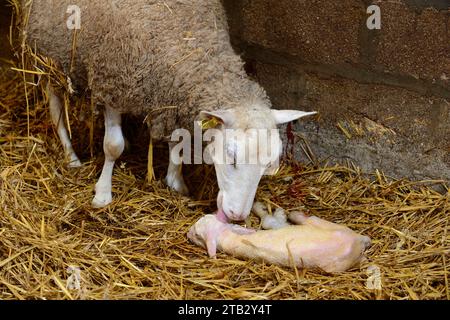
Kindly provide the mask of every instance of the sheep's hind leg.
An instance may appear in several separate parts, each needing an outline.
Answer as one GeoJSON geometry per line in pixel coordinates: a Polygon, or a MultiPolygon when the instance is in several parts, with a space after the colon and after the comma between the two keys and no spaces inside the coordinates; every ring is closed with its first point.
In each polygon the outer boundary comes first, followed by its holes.
{"type": "Polygon", "coordinates": [[[105,130],[104,145],[105,161],[101,175],[95,187],[95,196],[92,203],[93,207],[100,208],[107,206],[112,202],[112,175],[115,162],[121,155],[125,146],[125,141],[122,133],[121,124],[121,117],[120,113],[109,107],[105,107],[105,130]]]}
{"type": "Polygon", "coordinates": [[[167,177],[166,175],[165,181],[166,185],[175,191],[183,195],[188,195],[189,191],[185,183],[182,173],[182,164],[177,164],[173,159],[172,154],[172,150],[174,146],[174,143],[169,143],[169,152],[170,156],[167,177]]]}
{"type": "Polygon", "coordinates": [[[47,91],[49,99],[49,106],[51,118],[54,125],[56,129],[62,145],[64,150],[64,153],[68,161],[69,161],[68,166],[72,168],[76,168],[82,165],[72,146],[67,129],[64,122],[63,115],[63,110],[61,98],[57,95],[49,83],[47,86],[47,91]]]}

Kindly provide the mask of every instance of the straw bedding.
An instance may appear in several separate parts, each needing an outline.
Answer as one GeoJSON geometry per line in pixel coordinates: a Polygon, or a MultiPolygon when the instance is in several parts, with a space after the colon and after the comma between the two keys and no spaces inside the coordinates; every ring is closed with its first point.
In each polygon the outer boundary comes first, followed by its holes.
{"type": "MultiPolygon", "coordinates": [[[[1,71],[0,87],[0,299],[449,299],[448,271],[450,244],[448,219],[450,208],[450,192],[439,193],[430,188],[429,183],[387,179],[381,172],[367,177],[353,166],[304,165],[287,160],[279,173],[262,181],[256,198],[273,206],[289,209],[304,207],[312,214],[349,227],[372,238],[373,244],[368,253],[368,260],[358,267],[340,275],[330,275],[314,270],[297,270],[237,259],[221,254],[214,260],[208,259],[204,251],[188,242],[186,232],[200,216],[213,212],[217,188],[212,167],[189,167],[186,173],[194,197],[186,198],[169,191],[160,181],[167,161],[163,146],[154,146],[156,181],[146,182],[148,146],[138,142],[145,141],[146,131],[133,129],[129,134],[139,137],[131,140],[132,148],[118,162],[113,182],[115,201],[109,208],[98,210],[90,208],[94,182],[101,169],[101,117],[91,116],[88,100],[80,102],[69,116],[76,149],[84,161],[84,167],[74,170],[66,170],[58,140],[50,123],[45,99],[33,82],[27,84],[28,112],[22,73],[1,71]],[[67,286],[73,270],[79,270],[79,288],[67,286]],[[370,286],[379,270],[381,288],[370,286]],[[89,130],[94,120],[96,130],[89,130]],[[86,132],[94,132],[93,139],[86,132]]],[[[252,218],[247,224],[258,227],[256,218],[252,218]]]]}
{"type": "MultiPolygon", "coordinates": [[[[335,166],[315,162],[305,165],[286,159],[278,175],[263,179],[256,198],[274,208],[280,206],[288,210],[304,208],[310,213],[333,222],[344,224],[358,232],[371,237],[374,243],[367,254],[367,262],[343,274],[331,275],[315,270],[299,270],[240,260],[221,254],[215,259],[208,259],[205,251],[188,242],[186,234],[191,226],[202,216],[214,210],[217,191],[214,168],[205,166],[189,166],[184,174],[192,193],[192,198],[183,197],[168,190],[161,182],[167,163],[167,145],[153,145],[153,163],[156,179],[149,180],[147,160],[149,141],[144,119],[125,119],[124,131],[132,147],[118,160],[113,179],[114,203],[106,209],[91,209],[93,187],[103,165],[102,147],[103,121],[88,99],[72,100],[65,96],[68,124],[73,137],[74,147],[84,164],[82,168],[69,170],[64,162],[62,148],[50,122],[42,79],[48,71],[67,90],[69,85],[48,59],[34,55],[28,46],[18,44],[23,50],[17,54],[21,66],[12,72],[9,65],[0,70],[0,299],[450,299],[448,270],[450,247],[448,218],[450,211],[450,193],[446,185],[440,194],[430,187],[438,182],[412,182],[387,178],[380,172],[365,176],[355,165],[335,166]],[[45,73],[35,69],[35,65],[47,65],[45,73]],[[78,275],[77,282],[73,286],[74,275],[78,275]]],[[[253,216],[246,224],[258,228],[258,220],[253,216]]]]}

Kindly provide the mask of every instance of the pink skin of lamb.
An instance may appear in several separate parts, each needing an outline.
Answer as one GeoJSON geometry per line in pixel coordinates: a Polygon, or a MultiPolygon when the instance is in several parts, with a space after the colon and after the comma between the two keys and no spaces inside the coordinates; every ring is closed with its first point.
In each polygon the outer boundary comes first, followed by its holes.
{"type": "Polygon", "coordinates": [[[342,272],[364,259],[364,250],[370,246],[370,238],[358,234],[346,227],[339,225],[314,217],[309,217],[299,212],[294,212],[289,215],[289,220],[295,224],[275,230],[259,231],[242,227],[237,225],[229,224],[226,218],[219,211],[217,215],[208,215],[200,219],[189,231],[188,238],[197,245],[206,248],[210,257],[215,257],[218,249],[238,257],[265,260],[272,263],[288,266],[294,258],[297,265],[301,264],[307,267],[318,267],[327,272],[342,272]],[[286,253],[286,245],[290,247],[286,253]],[[301,262],[304,257],[305,263],[301,262]]]}
{"type": "Polygon", "coordinates": [[[208,254],[211,258],[215,257],[217,253],[217,240],[224,232],[229,231],[239,235],[249,235],[257,232],[256,230],[242,227],[237,225],[231,224],[223,211],[219,210],[215,215],[208,215],[199,220],[190,230],[187,237],[194,243],[200,246],[206,247],[208,254]]]}

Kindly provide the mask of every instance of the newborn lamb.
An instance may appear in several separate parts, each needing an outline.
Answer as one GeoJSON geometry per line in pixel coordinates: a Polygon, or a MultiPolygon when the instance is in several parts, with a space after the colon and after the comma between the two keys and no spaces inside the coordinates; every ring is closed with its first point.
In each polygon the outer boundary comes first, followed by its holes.
{"type": "Polygon", "coordinates": [[[283,266],[306,268],[319,268],[329,273],[343,272],[360,262],[363,258],[365,249],[369,247],[371,242],[370,238],[358,234],[346,227],[329,222],[316,217],[308,217],[300,212],[293,212],[289,214],[289,220],[296,225],[288,225],[284,211],[277,210],[277,216],[271,217],[265,214],[260,204],[258,203],[255,211],[267,228],[272,224],[279,229],[258,231],[222,222],[214,215],[208,215],[200,219],[189,231],[188,237],[193,243],[207,249],[210,257],[215,257],[218,250],[239,258],[253,259],[283,266]]]}

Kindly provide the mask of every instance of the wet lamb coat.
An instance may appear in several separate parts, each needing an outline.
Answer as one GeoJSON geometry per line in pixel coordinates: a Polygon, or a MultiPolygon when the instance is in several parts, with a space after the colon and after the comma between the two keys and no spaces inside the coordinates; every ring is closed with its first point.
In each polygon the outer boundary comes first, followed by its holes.
{"type": "Polygon", "coordinates": [[[71,79],[77,92],[91,91],[91,96],[96,104],[110,106],[122,112],[150,116],[152,137],[156,139],[168,137],[176,127],[192,130],[194,121],[200,111],[209,111],[234,107],[243,107],[243,112],[256,104],[271,107],[265,91],[245,74],[242,60],[233,50],[230,43],[225,13],[220,0],[120,0],[114,1],[92,0],[33,0],[27,32],[28,43],[40,53],[53,59],[71,79]],[[76,48],[73,65],[71,66],[74,31],[67,29],[66,21],[69,16],[66,12],[69,5],[78,5],[81,10],[81,29],[76,32],[76,48]]]}

